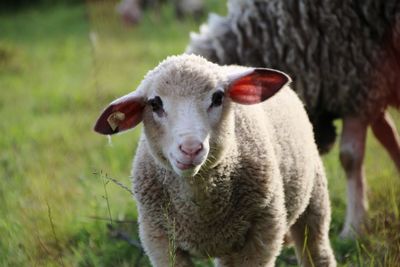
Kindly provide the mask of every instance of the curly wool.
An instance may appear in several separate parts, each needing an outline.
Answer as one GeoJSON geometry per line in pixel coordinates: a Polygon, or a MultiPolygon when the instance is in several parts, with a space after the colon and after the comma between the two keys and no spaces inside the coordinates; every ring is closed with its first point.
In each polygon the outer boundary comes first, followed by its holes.
{"type": "Polygon", "coordinates": [[[364,1],[354,0],[335,1],[325,0],[317,2],[309,0],[292,1],[288,0],[229,0],[228,5],[229,12],[226,17],[211,15],[207,25],[201,26],[200,33],[191,35],[191,41],[186,52],[201,55],[214,62],[221,64],[233,64],[277,68],[289,74],[293,79],[293,88],[305,104],[311,120],[315,128],[317,142],[320,147],[328,146],[336,139],[332,122],[336,117],[357,116],[371,121],[389,105],[400,106],[400,2],[396,0],[368,0],[364,1]]]}

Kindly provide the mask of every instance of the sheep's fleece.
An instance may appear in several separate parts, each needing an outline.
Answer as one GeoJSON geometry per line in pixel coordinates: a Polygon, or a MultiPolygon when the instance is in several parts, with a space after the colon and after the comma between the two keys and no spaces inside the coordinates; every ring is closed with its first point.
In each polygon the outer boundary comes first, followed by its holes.
{"type": "Polygon", "coordinates": [[[400,0],[344,0],[340,1],[324,0],[319,1],[309,0],[228,0],[228,16],[211,15],[207,24],[202,25],[199,34],[192,33],[187,52],[202,56],[215,63],[222,64],[235,64],[252,66],[277,68],[289,74],[293,79],[293,88],[304,102],[315,129],[316,139],[321,152],[327,152],[335,139],[335,131],[332,121],[336,118],[342,118],[346,116],[356,116],[372,120],[389,105],[400,106],[400,0]]]}
{"type": "Polygon", "coordinates": [[[139,226],[141,242],[153,265],[157,267],[176,266],[194,266],[189,256],[214,257],[216,266],[273,266],[282,246],[285,235],[290,235],[295,244],[298,259],[302,266],[336,266],[328,236],[330,217],[330,206],[325,173],[313,137],[312,128],[301,102],[288,85],[290,78],[281,72],[268,69],[255,69],[236,66],[219,66],[193,54],[169,57],[148,73],[136,91],[112,102],[99,118],[94,130],[104,134],[110,134],[131,128],[143,121],[144,125],[133,165],[133,186],[139,212],[139,226]],[[175,139],[182,135],[203,133],[204,159],[197,170],[179,171],[165,148],[175,144],[175,139]],[[182,123],[187,126],[181,133],[182,123]],[[223,98],[219,97],[217,92],[222,92],[223,98]]]}

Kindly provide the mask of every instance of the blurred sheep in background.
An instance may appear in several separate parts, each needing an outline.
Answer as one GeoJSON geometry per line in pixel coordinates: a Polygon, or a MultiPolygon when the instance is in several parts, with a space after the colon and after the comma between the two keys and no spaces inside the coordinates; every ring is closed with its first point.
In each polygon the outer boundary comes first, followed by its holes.
{"type": "MultiPolygon", "coordinates": [[[[165,0],[123,0],[117,5],[116,10],[118,14],[120,14],[124,22],[128,25],[133,25],[139,22],[142,16],[143,10],[150,8],[159,9],[161,4],[169,1],[165,0]]],[[[203,15],[204,11],[204,4],[203,0],[172,0],[176,16],[180,19],[189,16],[193,16],[195,19],[199,19],[203,15]]]]}

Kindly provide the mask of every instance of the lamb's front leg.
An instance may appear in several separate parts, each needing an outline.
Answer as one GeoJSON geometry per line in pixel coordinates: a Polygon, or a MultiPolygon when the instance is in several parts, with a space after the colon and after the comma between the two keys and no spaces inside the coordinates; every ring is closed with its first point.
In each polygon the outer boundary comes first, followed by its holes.
{"type": "Polygon", "coordinates": [[[139,233],[141,241],[145,251],[149,258],[153,267],[166,267],[170,266],[177,267],[190,267],[194,266],[188,254],[178,248],[174,247],[174,240],[168,238],[168,236],[164,231],[153,224],[150,219],[146,219],[143,215],[139,217],[139,233]]]}
{"type": "Polygon", "coordinates": [[[265,210],[261,212],[260,216],[252,226],[247,235],[246,243],[241,251],[219,258],[216,261],[216,267],[270,267],[275,266],[275,261],[281,250],[286,230],[286,216],[283,201],[281,196],[277,196],[265,210]]]}

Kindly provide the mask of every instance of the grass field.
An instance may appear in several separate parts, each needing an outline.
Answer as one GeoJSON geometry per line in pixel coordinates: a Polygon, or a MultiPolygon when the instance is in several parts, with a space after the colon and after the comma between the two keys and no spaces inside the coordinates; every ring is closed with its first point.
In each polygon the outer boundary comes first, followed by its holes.
{"type": "MultiPolygon", "coordinates": [[[[112,1],[97,1],[85,5],[44,7],[0,15],[0,118],[0,262],[0,266],[135,266],[149,266],[147,260],[135,246],[122,239],[137,240],[135,203],[128,191],[110,181],[111,177],[130,187],[130,167],[140,129],[112,138],[111,143],[105,138],[94,133],[91,128],[101,109],[111,100],[134,89],[147,71],[168,55],[182,53],[189,39],[189,32],[198,29],[198,23],[190,20],[177,21],[173,18],[171,7],[165,6],[158,12],[146,13],[141,25],[131,28],[124,27],[114,14],[112,1]]],[[[331,235],[336,256],[341,266],[400,266],[400,179],[391,161],[373,137],[369,133],[366,161],[366,170],[369,186],[370,210],[366,234],[355,242],[337,239],[343,221],[345,206],[345,178],[338,161],[337,146],[324,160],[328,176],[333,209],[331,235]]],[[[290,266],[294,256],[293,250],[287,248],[279,258],[278,266],[290,266]]],[[[208,8],[221,13],[225,12],[223,1],[207,0],[208,8]]],[[[399,113],[392,112],[400,128],[399,113]]],[[[211,266],[209,262],[199,262],[197,266],[211,266]]]]}

